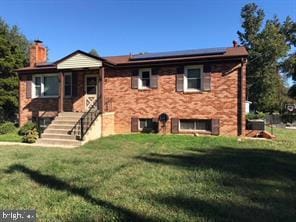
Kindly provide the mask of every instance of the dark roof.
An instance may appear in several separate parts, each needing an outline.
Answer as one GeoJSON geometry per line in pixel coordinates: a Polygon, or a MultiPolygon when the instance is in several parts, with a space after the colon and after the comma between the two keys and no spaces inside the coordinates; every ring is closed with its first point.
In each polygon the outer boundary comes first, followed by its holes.
{"type": "Polygon", "coordinates": [[[210,59],[217,59],[221,60],[224,59],[233,58],[237,59],[243,57],[247,57],[248,53],[245,47],[240,46],[238,47],[210,48],[204,49],[196,49],[190,50],[176,51],[153,53],[149,53],[133,55],[110,56],[106,57],[99,57],[85,52],[80,50],[76,50],[76,51],[66,56],[61,59],[49,64],[39,64],[35,67],[27,67],[16,70],[18,72],[26,72],[40,70],[51,70],[56,69],[56,65],[61,62],[78,53],[80,53],[98,60],[102,60],[105,64],[113,66],[121,66],[123,67],[131,65],[138,65],[150,63],[152,64],[157,63],[167,63],[192,61],[210,59]]]}
{"type": "Polygon", "coordinates": [[[199,55],[205,55],[222,54],[226,52],[226,48],[225,47],[221,47],[220,48],[216,48],[196,49],[189,50],[175,51],[164,52],[152,53],[147,53],[135,55],[134,54],[131,58],[131,60],[136,60],[151,59],[162,58],[177,57],[181,57],[199,55]]]}
{"type": "Polygon", "coordinates": [[[219,59],[230,58],[234,58],[247,57],[248,53],[245,47],[238,47],[217,48],[205,49],[201,49],[191,50],[179,51],[159,53],[150,53],[139,55],[127,55],[115,56],[103,57],[108,61],[116,65],[124,65],[141,64],[146,63],[163,62],[184,61],[191,60],[208,59],[212,59],[216,58],[219,59]]]}

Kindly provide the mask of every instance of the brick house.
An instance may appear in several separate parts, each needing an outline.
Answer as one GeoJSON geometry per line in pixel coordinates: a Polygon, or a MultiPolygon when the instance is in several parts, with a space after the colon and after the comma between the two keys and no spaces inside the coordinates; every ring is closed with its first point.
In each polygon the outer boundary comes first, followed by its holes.
{"type": "Polygon", "coordinates": [[[85,140],[106,135],[136,132],[174,133],[191,133],[240,136],[245,134],[246,65],[248,53],[244,47],[239,46],[234,42],[232,47],[143,54],[105,57],[97,57],[79,50],[53,63],[47,63],[47,52],[41,41],[35,41],[30,50],[30,66],[17,70],[19,77],[19,124],[23,125],[30,120],[38,122],[45,130],[40,141],[45,143],[72,142],[76,139],[85,140]]]}

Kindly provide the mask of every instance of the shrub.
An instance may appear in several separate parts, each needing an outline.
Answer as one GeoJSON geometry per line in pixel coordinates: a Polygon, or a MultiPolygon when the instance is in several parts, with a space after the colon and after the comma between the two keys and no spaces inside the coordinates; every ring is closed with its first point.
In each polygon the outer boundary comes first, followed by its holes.
{"type": "Polygon", "coordinates": [[[24,136],[26,135],[28,131],[33,129],[36,128],[36,124],[32,122],[28,122],[23,126],[22,126],[18,132],[19,135],[24,136]]]}
{"type": "Polygon", "coordinates": [[[39,136],[38,132],[36,128],[34,128],[32,129],[27,131],[25,135],[23,137],[22,141],[26,143],[35,143],[37,140],[39,136]]]}
{"type": "Polygon", "coordinates": [[[262,112],[258,112],[260,113],[249,113],[247,114],[247,118],[248,120],[263,119],[265,118],[265,114],[262,112]]]}
{"type": "Polygon", "coordinates": [[[16,129],[15,125],[13,124],[15,123],[9,122],[3,122],[5,123],[0,124],[0,135],[3,134],[11,133],[15,131],[16,129]]]}

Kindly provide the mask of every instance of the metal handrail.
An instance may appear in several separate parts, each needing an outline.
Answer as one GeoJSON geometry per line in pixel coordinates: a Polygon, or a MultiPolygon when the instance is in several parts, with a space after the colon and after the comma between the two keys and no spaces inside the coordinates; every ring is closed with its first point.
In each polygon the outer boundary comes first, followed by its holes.
{"type": "Polygon", "coordinates": [[[95,100],[95,101],[85,114],[84,112],[84,114],[81,117],[76,123],[72,129],[70,130],[70,134],[73,135],[74,133],[79,140],[83,140],[84,137],[93,123],[97,118],[100,113],[101,112],[97,109],[98,105],[98,100],[95,100]]]}

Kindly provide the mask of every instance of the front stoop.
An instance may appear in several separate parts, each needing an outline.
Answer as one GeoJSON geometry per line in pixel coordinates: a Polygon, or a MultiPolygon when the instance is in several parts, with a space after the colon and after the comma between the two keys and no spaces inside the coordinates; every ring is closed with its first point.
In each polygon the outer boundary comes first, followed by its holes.
{"type": "Polygon", "coordinates": [[[74,136],[69,133],[70,131],[79,120],[83,114],[84,113],[70,112],[64,112],[59,114],[45,130],[37,141],[36,144],[51,146],[70,147],[77,147],[82,145],[82,141],[77,140],[74,136]]]}

